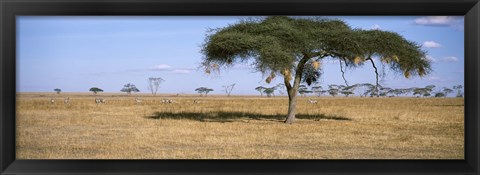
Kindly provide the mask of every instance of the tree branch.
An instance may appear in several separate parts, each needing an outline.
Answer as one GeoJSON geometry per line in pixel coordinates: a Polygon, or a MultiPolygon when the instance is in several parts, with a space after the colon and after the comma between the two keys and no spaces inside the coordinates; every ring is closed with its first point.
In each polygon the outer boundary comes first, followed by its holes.
{"type": "Polygon", "coordinates": [[[306,63],[311,57],[308,56],[310,55],[304,55],[304,56],[299,62],[297,65],[293,87],[293,89],[298,89],[298,87],[301,81],[303,72],[304,71],[304,67],[306,63]]]}
{"type": "MultiPolygon", "coordinates": [[[[348,86],[349,86],[347,81],[344,75],[345,73],[343,70],[342,62],[343,61],[339,60],[341,72],[342,72],[342,77],[347,87],[348,86]]],[[[346,62],[345,63],[346,65],[346,62]]]]}
{"type": "Polygon", "coordinates": [[[330,55],[324,51],[320,51],[318,52],[314,52],[308,55],[311,56],[308,58],[318,57],[322,58],[330,55]]]}
{"type": "Polygon", "coordinates": [[[379,96],[379,88],[378,90],[379,82],[379,75],[377,69],[377,67],[376,67],[374,62],[373,59],[371,59],[370,57],[365,60],[370,60],[372,64],[373,68],[374,66],[376,77],[376,88],[375,86],[376,90],[376,94],[378,98],[379,96]]]}
{"type": "Polygon", "coordinates": [[[290,89],[292,89],[292,87],[290,83],[288,78],[286,76],[288,75],[284,75],[284,83],[287,89],[287,92],[290,92],[290,89]]]}

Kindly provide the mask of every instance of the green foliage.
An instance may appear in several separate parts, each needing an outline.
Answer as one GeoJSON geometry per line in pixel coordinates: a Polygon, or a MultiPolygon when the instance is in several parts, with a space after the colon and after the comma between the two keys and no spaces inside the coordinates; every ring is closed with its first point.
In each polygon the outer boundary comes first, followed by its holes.
{"type": "Polygon", "coordinates": [[[259,91],[262,97],[263,95],[263,94],[265,87],[261,86],[259,86],[254,89],[258,91],[259,91]]]}
{"type": "Polygon", "coordinates": [[[353,92],[356,86],[352,85],[354,86],[346,86],[342,85],[341,87],[340,85],[340,93],[346,96],[347,98],[350,94],[351,95],[355,93],[353,92]]]}
{"type": "Polygon", "coordinates": [[[344,60],[348,66],[354,67],[363,64],[367,59],[375,56],[388,65],[395,71],[403,73],[406,78],[416,74],[422,76],[430,72],[430,63],[425,57],[425,53],[418,44],[408,41],[396,33],[378,30],[368,30],[352,29],[345,23],[339,20],[312,18],[299,18],[280,16],[273,16],[257,20],[246,20],[226,27],[213,30],[208,34],[202,50],[205,57],[202,64],[206,70],[232,66],[234,63],[245,62],[249,59],[253,59],[256,70],[266,74],[281,74],[288,77],[287,72],[294,73],[298,63],[303,59],[307,59],[302,71],[302,80],[309,85],[316,81],[321,74],[318,63],[311,64],[324,58],[329,57],[344,60]]]}
{"type": "Polygon", "coordinates": [[[127,83],[129,84],[124,85],[124,87],[119,91],[124,92],[126,92],[129,96],[131,93],[132,92],[139,92],[138,88],[135,88],[137,87],[133,84],[127,83]]]}
{"type": "Polygon", "coordinates": [[[214,91],[213,89],[205,87],[198,87],[200,88],[196,88],[195,91],[197,91],[200,95],[204,93],[205,95],[206,96],[207,96],[209,92],[214,91]]]}
{"type": "Polygon", "coordinates": [[[435,93],[435,97],[438,97],[436,98],[440,97],[444,97],[447,95],[443,92],[437,92],[435,93]]]}
{"type": "Polygon", "coordinates": [[[309,91],[306,85],[300,85],[298,91],[298,93],[302,95],[303,96],[304,96],[309,93],[310,93],[314,92],[310,90],[309,91]]]}
{"type": "MultiPolygon", "coordinates": [[[[269,83],[278,75],[283,75],[284,83],[289,95],[289,113],[285,122],[292,124],[295,114],[293,109],[296,103],[292,103],[298,92],[306,93],[305,89],[299,89],[300,83],[313,84],[318,81],[321,74],[321,61],[325,58],[338,59],[340,63],[344,62],[346,67],[356,67],[362,65],[367,61],[371,62],[373,67],[377,70],[372,58],[377,57],[384,64],[389,66],[394,72],[401,73],[408,78],[414,75],[423,76],[430,72],[430,63],[420,45],[407,40],[398,34],[389,31],[352,29],[344,22],[340,20],[330,19],[277,16],[272,16],[255,20],[245,20],[225,27],[212,30],[207,35],[205,42],[202,47],[202,52],[205,56],[201,64],[207,74],[218,71],[222,68],[232,67],[236,63],[252,62],[256,70],[268,76],[265,81],[269,83]]],[[[330,88],[329,93],[333,96],[339,93],[339,88],[334,89],[330,88]]],[[[374,93],[378,95],[378,74],[376,70],[377,80],[374,93]]]]}
{"type": "Polygon", "coordinates": [[[332,96],[335,97],[340,92],[339,87],[338,85],[333,85],[335,84],[327,86],[330,88],[326,91],[332,96]]]}
{"type": "Polygon", "coordinates": [[[53,90],[58,94],[60,94],[61,90],[62,89],[56,88],[53,90]]]}
{"type": "Polygon", "coordinates": [[[453,90],[445,87],[444,87],[443,86],[443,90],[442,90],[446,97],[447,96],[449,96],[447,95],[453,92],[453,90]]]}
{"type": "Polygon", "coordinates": [[[103,92],[103,90],[97,87],[93,87],[88,90],[92,92],[95,94],[97,94],[99,92],[103,92]]]}
{"type": "Polygon", "coordinates": [[[276,89],[276,87],[272,87],[268,88],[263,88],[263,92],[268,95],[267,96],[267,97],[271,97],[273,95],[274,97],[274,92],[276,89]]]}

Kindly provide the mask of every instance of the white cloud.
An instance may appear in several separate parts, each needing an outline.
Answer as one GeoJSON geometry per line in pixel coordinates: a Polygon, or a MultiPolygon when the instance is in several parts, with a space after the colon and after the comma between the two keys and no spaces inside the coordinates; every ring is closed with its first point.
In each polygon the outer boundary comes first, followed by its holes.
{"type": "Polygon", "coordinates": [[[147,70],[154,71],[166,71],[171,73],[180,74],[185,74],[192,73],[190,72],[194,69],[188,68],[175,68],[169,65],[165,64],[161,64],[153,66],[153,68],[147,70]]]}
{"type": "Polygon", "coordinates": [[[172,67],[168,65],[164,64],[158,64],[160,65],[155,65],[153,69],[156,70],[170,70],[172,67]]]}
{"type": "Polygon", "coordinates": [[[434,41],[426,41],[423,43],[423,47],[432,48],[436,48],[441,47],[441,44],[438,43],[434,41]]]}
{"type": "Polygon", "coordinates": [[[372,26],[371,29],[376,30],[380,30],[381,29],[380,25],[376,24],[372,26]]]}
{"type": "Polygon", "coordinates": [[[425,59],[429,60],[434,63],[439,62],[455,62],[459,60],[458,58],[453,56],[449,56],[438,59],[433,57],[429,55],[427,55],[425,59]]]}
{"type": "Polygon", "coordinates": [[[171,71],[172,73],[181,74],[189,74],[191,71],[187,69],[175,69],[171,71]]]}
{"type": "Polygon", "coordinates": [[[464,20],[462,16],[427,16],[425,17],[421,17],[414,20],[414,23],[418,25],[433,26],[440,26],[451,27],[458,30],[463,30],[464,26],[464,20]]]}
{"type": "Polygon", "coordinates": [[[453,62],[458,61],[458,58],[453,56],[447,56],[449,57],[444,57],[443,56],[442,61],[447,62],[453,62]]]}

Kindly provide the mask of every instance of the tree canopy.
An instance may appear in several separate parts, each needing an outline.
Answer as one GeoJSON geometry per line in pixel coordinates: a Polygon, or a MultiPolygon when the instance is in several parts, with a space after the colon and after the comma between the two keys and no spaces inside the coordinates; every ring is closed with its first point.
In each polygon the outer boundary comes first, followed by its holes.
{"type": "Polygon", "coordinates": [[[124,87],[119,91],[124,92],[126,92],[128,96],[129,94],[130,96],[131,92],[139,92],[139,89],[133,84],[127,83],[129,84],[124,85],[124,87]]]}
{"type": "Polygon", "coordinates": [[[201,95],[202,93],[206,94],[204,95],[207,96],[209,92],[214,91],[213,89],[205,87],[198,87],[200,88],[196,88],[195,91],[196,91],[201,95]]]}
{"type": "Polygon", "coordinates": [[[93,87],[88,90],[92,92],[95,94],[97,94],[99,92],[103,92],[103,90],[97,87],[93,87]]]}
{"type": "Polygon", "coordinates": [[[318,80],[322,73],[321,61],[328,59],[334,59],[344,63],[346,67],[355,67],[363,65],[369,61],[375,69],[378,87],[378,74],[373,59],[378,58],[382,64],[387,66],[395,72],[403,74],[407,78],[415,75],[423,76],[430,72],[430,63],[420,45],[406,39],[397,33],[379,30],[373,30],[353,29],[341,20],[330,19],[277,16],[272,16],[253,20],[244,20],[223,28],[214,29],[208,34],[202,49],[204,56],[202,65],[206,73],[230,67],[237,63],[252,63],[253,68],[267,76],[266,80],[267,84],[278,75],[282,75],[289,95],[289,112],[286,123],[292,123],[295,113],[295,99],[300,83],[304,82],[310,85],[318,80]]]}
{"type": "Polygon", "coordinates": [[[376,55],[383,62],[389,65],[393,70],[403,73],[406,78],[415,75],[423,76],[431,70],[429,60],[425,58],[425,54],[417,43],[409,41],[394,32],[375,30],[352,29],[345,22],[338,20],[314,18],[296,18],[281,16],[274,16],[259,20],[245,20],[227,27],[212,30],[212,34],[208,35],[202,51],[206,56],[203,63],[206,69],[213,69],[239,62],[245,62],[249,59],[254,59],[255,70],[272,75],[278,73],[289,76],[300,61],[311,63],[305,65],[304,80],[314,82],[320,75],[318,71],[320,65],[317,61],[326,58],[336,58],[347,63],[347,66],[361,65],[376,55]]]}

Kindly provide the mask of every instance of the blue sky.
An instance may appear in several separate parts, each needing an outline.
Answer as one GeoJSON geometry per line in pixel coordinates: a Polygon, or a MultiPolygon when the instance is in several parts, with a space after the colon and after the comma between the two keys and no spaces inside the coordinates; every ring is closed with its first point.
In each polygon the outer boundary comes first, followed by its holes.
{"type": "MultiPolygon", "coordinates": [[[[52,92],[56,88],[60,88],[64,92],[87,92],[92,87],[100,87],[106,92],[120,92],[124,84],[131,83],[135,84],[141,92],[149,92],[147,81],[148,77],[160,77],[165,80],[161,85],[159,93],[195,93],[194,89],[203,86],[213,88],[212,94],[223,94],[222,86],[237,83],[232,94],[257,94],[254,88],[258,86],[271,87],[283,81],[278,78],[269,84],[265,83],[265,77],[251,69],[246,65],[238,65],[229,70],[222,71],[220,76],[207,75],[198,68],[202,58],[200,45],[204,42],[206,31],[210,28],[226,27],[245,17],[199,17],[147,16],[143,17],[83,16],[17,16],[17,92],[52,92]]],[[[451,87],[458,84],[464,85],[464,45],[463,16],[355,16],[344,17],[340,16],[331,16],[327,18],[341,19],[354,28],[387,30],[399,33],[407,39],[419,43],[428,53],[428,59],[432,60],[433,73],[425,77],[407,79],[386,69],[381,84],[392,88],[421,87],[432,84],[438,87],[451,87]]],[[[375,83],[374,69],[368,64],[359,68],[347,70],[345,76],[350,84],[359,83],[375,83]]],[[[323,64],[324,73],[319,84],[325,87],[329,84],[343,84],[339,63],[327,61],[323,64]]]]}

